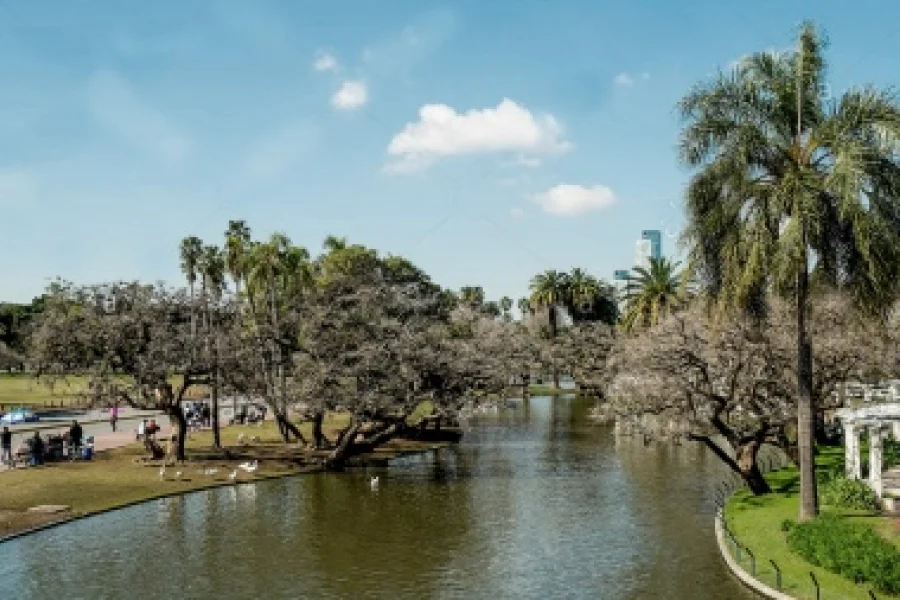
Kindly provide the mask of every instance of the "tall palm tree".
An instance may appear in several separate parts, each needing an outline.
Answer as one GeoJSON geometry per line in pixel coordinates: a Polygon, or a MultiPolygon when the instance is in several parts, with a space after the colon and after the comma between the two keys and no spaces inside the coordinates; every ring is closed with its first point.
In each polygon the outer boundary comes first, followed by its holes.
{"type": "Polygon", "coordinates": [[[198,275],[198,265],[202,255],[203,243],[201,239],[195,236],[184,237],[180,245],[181,268],[188,282],[189,286],[191,301],[191,326],[192,336],[196,334],[196,328],[195,315],[193,307],[195,296],[195,285],[198,275]]]}
{"type": "Polygon", "coordinates": [[[533,277],[530,284],[531,294],[530,300],[533,306],[546,308],[548,312],[548,324],[551,339],[556,339],[558,330],[558,307],[568,303],[569,293],[569,279],[566,273],[553,270],[548,270],[533,277]]]}
{"type": "Polygon", "coordinates": [[[626,306],[622,325],[629,330],[637,326],[652,326],[672,311],[684,304],[684,294],[682,274],[678,269],[680,263],[670,261],[664,258],[650,258],[649,268],[637,267],[633,268],[633,275],[628,279],[625,292],[626,306]]]}
{"type": "Polygon", "coordinates": [[[517,308],[519,309],[522,321],[524,321],[531,313],[532,309],[531,302],[528,298],[523,297],[518,299],[517,304],[517,308]]]}
{"type": "Polygon", "coordinates": [[[597,321],[613,324],[619,316],[612,286],[596,278],[580,268],[573,268],[568,275],[567,309],[574,322],[597,321]]]}
{"type": "Polygon", "coordinates": [[[507,296],[503,296],[499,301],[499,307],[503,316],[504,320],[509,321],[511,320],[511,316],[510,312],[513,306],[513,300],[507,296]]]}
{"type": "Polygon", "coordinates": [[[461,303],[465,304],[474,309],[480,308],[485,303],[485,296],[483,288],[480,286],[465,286],[460,289],[459,298],[461,303]]]}
{"type": "Polygon", "coordinates": [[[235,294],[239,299],[242,285],[247,275],[247,260],[251,239],[251,232],[244,220],[230,220],[225,235],[225,265],[228,273],[235,283],[235,294]]]}
{"type": "Polygon", "coordinates": [[[900,187],[900,106],[894,93],[870,87],[849,89],[837,100],[827,96],[822,42],[814,26],[805,22],[792,52],[756,54],[742,61],[734,69],[696,87],[679,104],[686,125],[679,144],[683,162],[697,170],[687,190],[689,224],[685,236],[691,248],[690,266],[704,288],[724,306],[759,307],[766,294],[777,291],[794,299],[797,309],[798,453],[801,479],[800,520],[813,518],[818,512],[813,454],[814,406],[812,391],[812,347],[807,325],[811,281],[852,291],[862,307],[880,311],[897,290],[900,279],[900,207],[897,200],[900,187]]]}
{"type": "Polygon", "coordinates": [[[211,357],[211,421],[213,436],[213,445],[217,448],[221,447],[219,416],[219,390],[220,376],[218,362],[219,349],[218,340],[218,321],[216,317],[219,312],[219,305],[225,286],[225,256],[222,250],[216,246],[208,245],[203,247],[198,266],[202,281],[202,297],[206,322],[207,352],[211,357]],[[213,307],[209,306],[211,299],[213,307]]]}

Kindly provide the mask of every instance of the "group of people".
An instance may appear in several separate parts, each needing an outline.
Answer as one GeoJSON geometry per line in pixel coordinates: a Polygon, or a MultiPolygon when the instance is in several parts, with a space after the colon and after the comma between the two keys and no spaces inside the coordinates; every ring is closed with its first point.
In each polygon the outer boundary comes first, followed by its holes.
{"type": "MultiPolygon", "coordinates": [[[[62,436],[57,437],[65,448],[64,454],[72,461],[81,456],[84,440],[83,428],[77,421],[73,420],[68,432],[62,436]]],[[[25,443],[28,447],[29,465],[34,466],[43,465],[48,454],[48,446],[54,441],[52,437],[45,441],[38,430],[31,437],[26,439],[25,443]]],[[[12,448],[12,432],[5,426],[0,434],[0,460],[11,467],[15,466],[15,458],[12,448]]]]}
{"type": "Polygon", "coordinates": [[[185,411],[185,417],[189,426],[193,429],[197,430],[203,427],[211,427],[211,417],[212,417],[210,405],[206,403],[199,403],[195,402],[187,405],[185,411]]]}

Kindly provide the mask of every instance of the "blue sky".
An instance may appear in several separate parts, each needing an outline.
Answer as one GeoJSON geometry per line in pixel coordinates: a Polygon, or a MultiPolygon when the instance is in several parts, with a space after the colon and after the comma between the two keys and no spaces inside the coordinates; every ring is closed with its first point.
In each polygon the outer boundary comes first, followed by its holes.
{"type": "Polygon", "coordinates": [[[673,105],[690,86],[749,52],[790,46],[798,22],[810,17],[824,27],[831,42],[828,57],[835,92],[858,83],[897,84],[900,5],[886,1],[763,1],[740,3],[701,0],[690,3],[514,0],[436,2],[403,0],[310,2],[298,0],[202,1],[0,0],[0,301],[27,301],[56,276],[85,283],[132,278],[181,282],[176,245],[186,234],[219,244],[229,218],[245,218],[258,238],[280,230],[316,254],[326,233],[411,258],[444,286],[483,285],[489,298],[525,295],[529,278],[539,270],[580,266],[605,279],[631,263],[641,229],[664,230],[664,253],[671,253],[682,222],[681,195],[689,174],[678,164],[675,149],[679,127],[673,105]]]}

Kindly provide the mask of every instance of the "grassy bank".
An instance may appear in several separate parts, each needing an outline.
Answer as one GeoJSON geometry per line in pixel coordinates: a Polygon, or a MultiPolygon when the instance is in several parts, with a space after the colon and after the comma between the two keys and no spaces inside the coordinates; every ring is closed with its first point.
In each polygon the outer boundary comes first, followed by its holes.
{"type": "MultiPolygon", "coordinates": [[[[32,410],[63,407],[67,408],[76,407],[80,404],[78,394],[86,390],[86,378],[74,376],[59,382],[52,386],[35,378],[33,374],[11,373],[0,373],[0,412],[19,407],[24,407],[32,410]]],[[[207,393],[199,386],[189,397],[204,397],[207,393]]],[[[171,382],[174,386],[180,384],[180,379],[174,377],[171,382]]]]}
{"type": "MultiPolygon", "coordinates": [[[[325,453],[307,450],[296,444],[282,444],[274,423],[268,422],[262,426],[235,426],[222,429],[222,442],[229,456],[211,449],[211,432],[192,433],[188,441],[188,461],[181,465],[167,467],[166,481],[159,481],[159,463],[144,462],[145,452],[141,445],[135,444],[96,454],[94,461],[51,463],[41,467],[0,472],[0,538],[45,523],[89,514],[159,497],[234,483],[228,476],[240,462],[259,460],[259,469],[251,474],[238,469],[237,483],[321,470],[313,461],[325,453]],[[53,515],[29,513],[28,508],[44,504],[70,506],[69,512],[53,515]],[[238,441],[240,433],[247,439],[256,436],[259,440],[246,444],[238,441]],[[218,469],[215,475],[204,474],[205,469],[218,469]],[[175,475],[179,471],[183,474],[176,480],[175,475]]],[[[426,450],[436,446],[432,443],[397,440],[387,444],[361,460],[380,463],[400,453],[426,450]]],[[[347,415],[329,415],[324,424],[325,434],[333,438],[348,422],[347,415]]],[[[311,437],[311,424],[305,423],[299,427],[305,436],[311,437]]]]}
{"type": "MultiPolygon", "coordinates": [[[[859,584],[812,565],[790,550],[781,527],[783,520],[797,520],[799,509],[799,474],[796,468],[790,467],[766,475],[774,493],[756,498],[745,489],[736,493],[726,507],[725,514],[729,527],[739,542],[750,549],[755,557],[757,569],[756,577],[771,587],[775,588],[775,571],[769,561],[773,559],[782,571],[782,590],[796,598],[815,599],[815,590],[809,572],[814,573],[821,587],[823,598],[839,598],[849,600],[870,600],[869,585],[859,584]]],[[[900,520],[859,511],[841,511],[823,506],[823,512],[836,514],[842,517],[871,524],[882,536],[900,546],[900,520]]],[[[825,469],[844,462],[843,448],[823,448],[816,463],[825,469]]],[[[741,564],[749,573],[751,561],[743,552],[741,564]]],[[[900,600],[900,596],[892,596],[876,592],[878,599],[900,600]]]]}

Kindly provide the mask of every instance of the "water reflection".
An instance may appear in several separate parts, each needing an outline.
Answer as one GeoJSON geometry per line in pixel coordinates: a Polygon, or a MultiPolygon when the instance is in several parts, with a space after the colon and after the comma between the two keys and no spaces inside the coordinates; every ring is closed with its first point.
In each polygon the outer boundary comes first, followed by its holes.
{"type": "Polygon", "coordinates": [[[586,418],[590,403],[572,398],[541,398],[471,420],[472,429],[461,446],[396,460],[389,469],[368,469],[233,486],[151,503],[111,513],[0,545],[0,597],[21,598],[557,598],[750,598],[728,575],[714,547],[711,526],[715,482],[721,471],[699,446],[644,445],[640,439],[617,438],[611,428],[592,426],[586,418]],[[376,493],[368,485],[374,475],[381,479],[376,493]]]}

